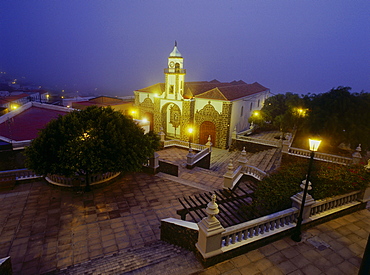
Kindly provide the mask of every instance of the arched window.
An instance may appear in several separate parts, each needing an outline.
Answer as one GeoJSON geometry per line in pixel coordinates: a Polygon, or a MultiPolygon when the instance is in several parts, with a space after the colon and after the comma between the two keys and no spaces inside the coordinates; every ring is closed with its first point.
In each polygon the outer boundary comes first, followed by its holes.
{"type": "Polygon", "coordinates": [[[260,107],[260,99],[258,99],[258,107],[260,107]]]}
{"type": "Polygon", "coordinates": [[[243,116],[244,106],[242,106],[241,109],[240,117],[242,117],[243,116]]]}
{"type": "Polygon", "coordinates": [[[253,102],[251,102],[250,105],[250,112],[252,110],[253,106],[253,102]]]}

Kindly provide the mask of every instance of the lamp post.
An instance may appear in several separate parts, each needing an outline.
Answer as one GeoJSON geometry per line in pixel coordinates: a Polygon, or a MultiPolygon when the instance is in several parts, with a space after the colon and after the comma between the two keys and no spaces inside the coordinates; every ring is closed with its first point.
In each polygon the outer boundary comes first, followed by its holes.
{"type": "Polygon", "coordinates": [[[295,229],[291,237],[292,240],[296,242],[300,242],[301,240],[301,228],[303,212],[306,200],[310,177],[315,152],[317,151],[319,146],[321,142],[321,140],[313,139],[309,139],[309,143],[311,154],[310,153],[310,158],[307,175],[306,174],[305,186],[302,199],[299,215],[297,219],[297,224],[295,229]]]}
{"type": "Polygon", "coordinates": [[[188,127],[189,139],[189,152],[191,149],[191,141],[193,130],[194,129],[190,127],[189,129],[188,127]]]}

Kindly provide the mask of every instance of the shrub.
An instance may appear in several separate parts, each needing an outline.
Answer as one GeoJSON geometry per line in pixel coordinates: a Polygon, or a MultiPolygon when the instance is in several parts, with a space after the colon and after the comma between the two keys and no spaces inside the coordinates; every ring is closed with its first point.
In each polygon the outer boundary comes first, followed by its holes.
{"type": "MultiPolygon", "coordinates": [[[[267,214],[283,210],[291,207],[291,202],[290,197],[301,191],[300,185],[306,176],[308,165],[308,160],[288,157],[285,157],[282,166],[274,173],[262,180],[259,184],[255,194],[254,207],[265,210],[263,212],[267,214]]],[[[312,190],[308,192],[316,200],[343,194],[358,190],[364,190],[370,181],[370,173],[365,171],[362,165],[353,165],[349,166],[330,164],[319,161],[314,161],[311,176],[312,190]]]]}

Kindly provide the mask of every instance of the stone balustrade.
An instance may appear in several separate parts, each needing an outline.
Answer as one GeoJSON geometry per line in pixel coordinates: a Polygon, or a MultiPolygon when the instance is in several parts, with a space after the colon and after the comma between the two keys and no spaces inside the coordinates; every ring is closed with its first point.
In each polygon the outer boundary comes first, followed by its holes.
{"type": "MultiPolygon", "coordinates": [[[[58,186],[65,187],[83,187],[85,184],[85,176],[67,177],[66,177],[59,175],[48,175],[48,176],[44,178],[50,183],[58,186]]],[[[110,180],[113,179],[119,175],[120,175],[120,172],[116,173],[117,172],[107,172],[107,173],[92,175],[90,184],[91,186],[101,184],[110,180]]]]}
{"type": "MultiPolygon", "coordinates": [[[[229,252],[235,256],[233,251],[244,246],[274,235],[281,233],[286,235],[285,231],[295,228],[302,198],[302,192],[292,196],[293,207],[282,211],[229,227],[225,228],[221,225],[215,216],[219,212],[214,195],[206,210],[208,216],[198,223],[199,228],[198,241],[196,245],[205,262],[213,258],[212,262],[216,258],[222,256],[218,259],[225,259],[225,253],[229,252]],[[208,209],[211,205],[213,207],[208,209]]],[[[365,205],[370,199],[370,186],[364,191],[357,191],[346,194],[322,200],[316,201],[310,196],[311,202],[305,204],[305,208],[307,215],[303,215],[303,224],[308,224],[325,216],[332,215],[355,206],[365,205]]]]}
{"type": "Polygon", "coordinates": [[[256,167],[248,165],[246,165],[245,168],[244,174],[249,175],[259,180],[261,180],[268,175],[267,174],[267,173],[263,171],[256,167]]]}
{"type": "Polygon", "coordinates": [[[270,234],[268,233],[270,232],[274,234],[293,227],[295,226],[295,221],[298,215],[298,208],[291,208],[273,214],[256,219],[240,224],[234,226],[228,227],[225,230],[221,235],[223,251],[227,251],[239,246],[250,242],[270,234]]]}
{"type": "Polygon", "coordinates": [[[273,147],[281,147],[281,141],[279,140],[265,140],[257,138],[249,137],[241,135],[237,135],[236,138],[238,140],[253,143],[260,144],[273,147]]]}
{"type": "MultiPolygon", "coordinates": [[[[189,142],[184,141],[180,140],[167,140],[165,141],[164,142],[164,148],[166,148],[174,146],[184,148],[189,148],[189,143],[189,142]]],[[[194,143],[190,143],[191,145],[191,148],[197,151],[201,151],[208,147],[205,145],[198,144],[194,143]]]]}
{"type": "Polygon", "coordinates": [[[321,200],[317,200],[311,207],[311,211],[310,212],[311,216],[318,215],[324,212],[339,208],[348,207],[354,204],[358,204],[361,198],[362,191],[356,191],[347,194],[321,200]]]}
{"type": "Polygon", "coordinates": [[[194,163],[195,163],[204,157],[211,152],[211,148],[204,148],[203,150],[194,155],[193,162],[194,163]]]}
{"type": "MultiPolygon", "coordinates": [[[[351,164],[353,163],[353,159],[351,158],[328,154],[320,152],[315,152],[315,159],[327,162],[338,164],[346,165],[351,164]]],[[[306,158],[310,158],[311,151],[309,150],[302,149],[298,148],[289,147],[287,153],[290,155],[302,157],[306,158]]]]}
{"type": "Polygon", "coordinates": [[[16,170],[12,170],[0,171],[0,176],[15,176],[15,179],[18,180],[25,180],[37,178],[42,177],[34,172],[28,169],[14,169],[16,170]]]}

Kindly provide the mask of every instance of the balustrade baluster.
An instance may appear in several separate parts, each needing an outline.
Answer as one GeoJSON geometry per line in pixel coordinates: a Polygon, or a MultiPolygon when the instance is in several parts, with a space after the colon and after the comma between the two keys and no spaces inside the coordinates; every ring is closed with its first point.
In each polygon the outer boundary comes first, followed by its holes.
{"type": "Polygon", "coordinates": [[[265,232],[269,232],[270,222],[267,222],[265,225],[265,232]]]}
{"type": "Polygon", "coordinates": [[[230,243],[230,235],[227,235],[225,239],[225,246],[228,246],[230,243]]]}
{"type": "Polygon", "coordinates": [[[255,226],[254,229],[254,236],[258,236],[259,234],[260,229],[259,226],[255,226]]]}
{"type": "Polygon", "coordinates": [[[241,242],[243,239],[243,231],[245,230],[243,230],[239,232],[237,238],[238,236],[238,242],[241,242]]]}
{"type": "Polygon", "coordinates": [[[233,245],[236,241],[237,234],[235,233],[232,234],[231,242],[233,245]]]}
{"type": "Polygon", "coordinates": [[[252,238],[254,233],[253,230],[253,228],[249,228],[248,231],[248,236],[246,237],[251,238],[252,238]]]}

